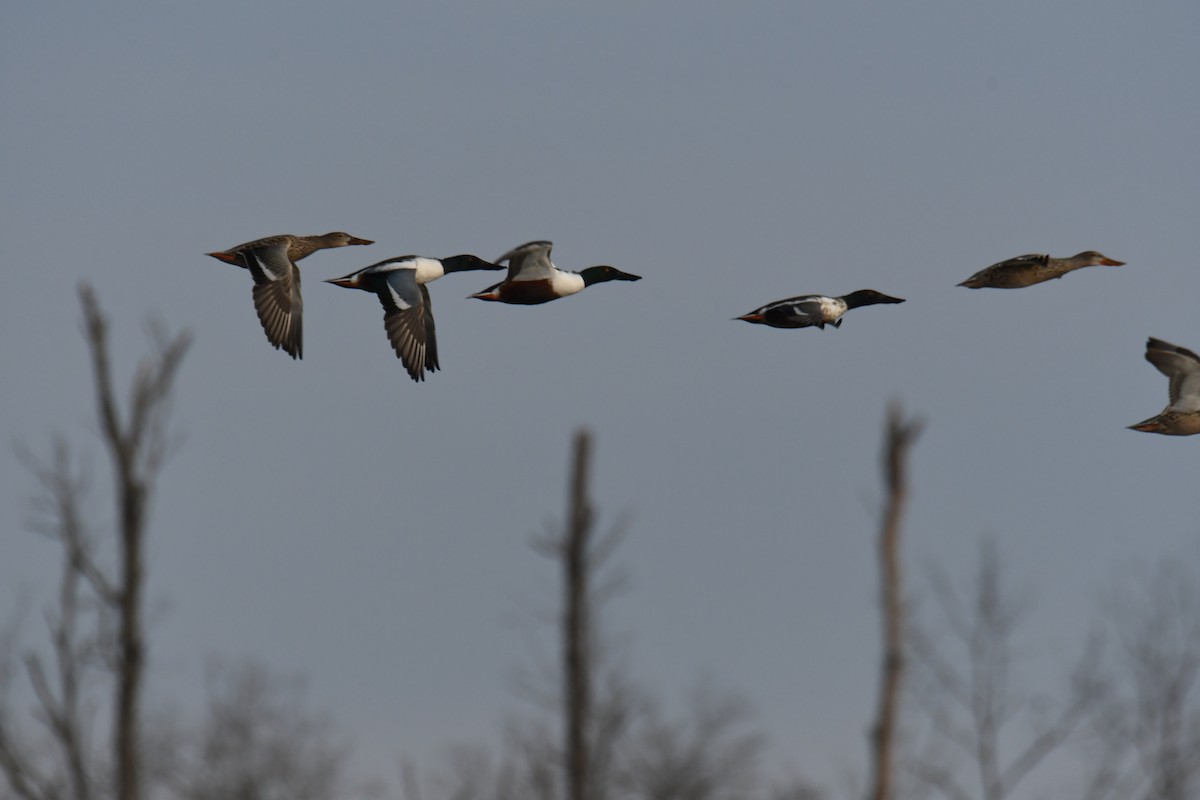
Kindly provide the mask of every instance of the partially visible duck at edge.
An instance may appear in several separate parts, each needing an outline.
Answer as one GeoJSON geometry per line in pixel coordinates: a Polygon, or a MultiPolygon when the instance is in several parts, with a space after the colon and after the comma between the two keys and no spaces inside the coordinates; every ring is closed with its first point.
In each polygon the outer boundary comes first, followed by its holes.
{"type": "Polygon", "coordinates": [[[373,241],[357,238],[343,232],[332,232],[322,235],[306,236],[278,235],[259,239],[224,250],[206,254],[214,258],[249,270],[254,281],[253,298],[257,314],[268,339],[276,349],[282,349],[294,359],[302,358],[302,303],[300,274],[296,263],[318,250],[353,245],[371,245],[373,241]]]}
{"type": "Polygon", "coordinates": [[[1146,347],[1145,359],[1169,378],[1169,404],[1158,415],[1128,427],[1132,430],[1178,436],[1200,434],[1200,356],[1192,351],[1156,338],[1149,338],[1146,347]]]}
{"type": "Polygon", "coordinates": [[[383,305],[385,329],[393,349],[414,381],[424,381],[426,370],[433,372],[439,369],[434,317],[426,284],[448,273],[475,270],[502,270],[503,266],[485,261],[473,255],[465,254],[440,259],[410,255],[385,260],[359,270],[347,276],[325,281],[335,285],[374,293],[383,305]]]}
{"type": "Polygon", "coordinates": [[[970,288],[995,288],[1010,289],[1021,288],[1061,277],[1070,272],[1086,267],[1098,265],[1122,266],[1126,263],[1106,257],[1097,251],[1085,251],[1064,259],[1043,254],[1026,254],[996,263],[978,272],[958,285],[970,288]]]}
{"type": "Polygon", "coordinates": [[[836,328],[840,327],[843,315],[850,309],[875,304],[895,304],[905,302],[902,298],[893,297],[871,289],[863,289],[846,295],[835,297],[814,294],[799,296],[773,302],[734,319],[779,328],[801,328],[815,326],[822,329],[828,324],[836,328]]]}
{"type": "Polygon", "coordinates": [[[525,305],[539,304],[577,293],[594,284],[610,281],[636,281],[642,278],[606,265],[588,267],[578,272],[560,270],[550,259],[552,242],[540,240],[526,243],[506,253],[497,259],[497,263],[509,261],[508,274],[505,280],[471,296],[482,300],[525,305]]]}

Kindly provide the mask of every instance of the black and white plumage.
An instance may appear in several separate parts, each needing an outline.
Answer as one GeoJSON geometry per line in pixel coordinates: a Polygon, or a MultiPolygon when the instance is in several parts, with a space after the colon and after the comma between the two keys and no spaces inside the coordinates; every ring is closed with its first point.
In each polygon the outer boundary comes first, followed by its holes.
{"type": "Polygon", "coordinates": [[[836,328],[840,326],[844,313],[851,308],[875,304],[892,304],[906,302],[901,298],[891,297],[875,290],[865,289],[842,296],[805,295],[772,302],[735,319],[778,328],[800,328],[814,326],[823,329],[828,324],[836,328]]]}
{"type": "Polygon", "coordinates": [[[410,255],[385,260],[364,268],[344,277],[325,281],[346,288],[353,288],[375,293],[384,308],[385,329],[393,349],[414,381],[424,381],[426,371],[433,372],[439,369],[435,324],[427,284],[449,272],[479,270],[499,270],[504,268],[471,255],[465,254],[442,259],[410,255]]]}
{"type": "Polygon", "coordinates": [[[608,265],[592,266],[576,272],[559,269],[551,260],[552,241],[536,240],[512,249],[497,259],[497,263],[510,262],[505,280],[470,296],[477,299],[511,304],[530,305],[540,304],[578,293],[588,286],[609,281],[637,281],[642,278],[608,265]]]}

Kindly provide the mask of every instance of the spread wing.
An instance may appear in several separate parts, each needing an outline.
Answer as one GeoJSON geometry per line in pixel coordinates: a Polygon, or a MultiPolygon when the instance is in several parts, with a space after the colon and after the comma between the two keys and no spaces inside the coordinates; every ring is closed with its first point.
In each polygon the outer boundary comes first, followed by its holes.
{"type": "Polygon", "coordinates": [[[274,281],[285,280],[295,266],[288,256],[288,240],[284,237],[272,237],[272,238],[240,246],[236,251],[241,257],[250,271],[256,284],[261,284],[274,281]]]}
{"type": "Polygon", "coordinates": [[[302,307],[300,270],[288,259],[286,241],[238,251],[254,279],[253,298],[257,314],[268,339],[275,348],[282,349],[294,358],[302,358],[302,307]]]}
{"type": "Polygon", "coordinates": [[[1146,359],[1169,378],[1169,410],[1184,412],[1200,411],[1200,356],[1185,348],[1151,337],[1147,344],[1146,359]]]}
{"type": "Polygon", "coordinates": [[[415,269],[398,269],[389,271],[376,293],[385,309],[385,327],[391,345],[414,381],[424,380],[425,370],[434,371],[439,369],[434,322],[428,290],[425,285],[416,283],[415,269]]]}
{"type": "Polygon", "coordinates": [[[497,264],[509,260],[509,269],[506,281],[543,280],[552,278],[555,268],[550,258],[552,242],[542,240],[527,243],[509,251],[497,259],[497,264]]]}

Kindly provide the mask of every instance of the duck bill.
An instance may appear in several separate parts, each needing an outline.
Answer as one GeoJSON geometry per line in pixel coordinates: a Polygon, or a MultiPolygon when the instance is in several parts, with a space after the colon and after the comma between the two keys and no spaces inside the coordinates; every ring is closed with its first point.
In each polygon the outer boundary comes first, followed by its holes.
{"type": "Polygon", "coordinates": [[[205,254],[209,256],[227,263],[238,264],[239,260],[237,255],[224,252],[213,252],[205,254]]]}
{"type": "Polygon", "coordinates": [[[363,239],[355,237],[350,237],[347,245],[373,245],[375,241],[363,239]]]}
{"type": "Polygon", "coordinates": [[[324,280],[324,282],[330,283],[345,288],[357,288],[357,275],[351,275],[344,277],[324,280]]]}
{"type": "Polygon", "coordinates": [[[896,304],[905,302],[907,301],[903,298],[894,297],[885,295],[877,302],[885,304],[896,304]]]}
{"type": "Polygon", "coordinates": [[[1152,433],[1161,432],[1162,426],[1160,422],[1155,417],[1134,425],[1128,426],[1128,429],[1152,433]]]}
{"type": "Polygon", "coordinates": [[[615,275],[612,278],[616,280],[631,281],[637,281],[643,278],[640,276],[623,272],[617,270],[615,275]]]}
{"type": "Polygon", "coordinates": [[[763,314],[755,313],[750,313],[733,319],[755,323],[762,322],[764,318],[763,314]]]}
{"type": "Polygon", "coordinates": [[[1099,262],[1101,265],[1114,266],[1123,266],[1127,262],[1122,262],[1112,259],[1106,257],[1102,257],[1099,262]]]}

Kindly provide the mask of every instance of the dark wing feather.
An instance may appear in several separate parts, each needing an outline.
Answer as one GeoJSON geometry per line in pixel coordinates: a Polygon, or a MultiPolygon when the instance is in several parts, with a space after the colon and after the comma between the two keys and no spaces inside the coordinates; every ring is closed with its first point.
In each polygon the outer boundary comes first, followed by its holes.
{"type": "Polygon", "coordinates": [[[1188,349],[1154,338],[1149,338],[1145,358],[1169,379],[1169,409],[1180,411],[1200,411],[1200,356],[1188,349]]]}
{"type": "Polygon", "coordinates": [[[392,347],[414,381],[423,381],[426,368],[432,372],[438,369],[434,326],[427,287],[416,284],[415,271],[410,269],[401,269],[386,273],[385,282],[377,289],[377,294],[385,310],[385,329],[392,347]]]}
{"type": "MultiPolygon", "coordinates": [[[[255,277],[256,284],[252,291],[255,308],[267,338],[275,348],[283,350],[295,359],[302,358],[302,305],[300,273],[289,261],[286,269],[277,278],[274,273],[262,268],[260,262],[247,258],[247,264],[259,264],[260,271],[255,277]],[[271,276],[259,282],[258,274],[271,276]]],[[[255,275],[255,266],[250,266],[251,272],[255,275]]]]}
{"type": "Polygon", "coordinates": [[[236,251],[250,271],[256,284],[262,284],[275,281],[286,280],[295,267],[288,255],[288,239],[284,237],[272,237],[272,238],[240,247],[236,251]]]}
{"type": "Polygon", "coordinates": [[[763,314],[768,323],[781,327],[801,327],[822,324],[823,318],[819,299],[810,299],[801,297],[777,302],[765,307],[763,314]]]}
{"type": "Polygon", "coordinates": [[[424,307],[426,347],[425,366],[430,372],[437,371],[440,367],[438,360],[435,319],[432,312],[430,296],[426,285],[422,284],[420,288],[423,296],[424,307]]]}
{"type": "Polygon", "coordinates": [[[1006,267],[1029,266],[1035,266],[1042,267],[1047,266],[1049,259],[1049,254],[1027,254],[1011,258],[993,265],[991,268],[1006,267]]]}

